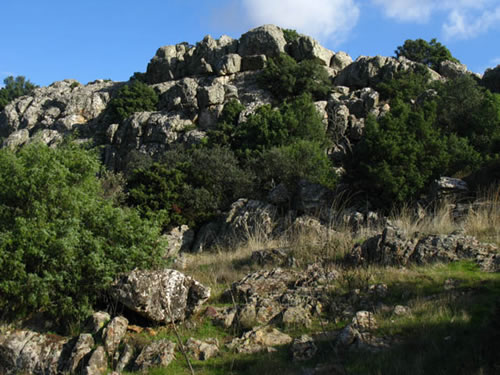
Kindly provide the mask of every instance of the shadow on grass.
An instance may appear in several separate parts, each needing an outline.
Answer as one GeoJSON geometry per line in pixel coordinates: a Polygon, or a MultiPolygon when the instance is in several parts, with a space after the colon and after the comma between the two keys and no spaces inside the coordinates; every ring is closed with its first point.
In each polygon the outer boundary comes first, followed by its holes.
{"type": "MultiPolygon", "coordinates": [[[[500,374],[500,276],[487,280],[479,280],[473,288],[468,280],[463,287],[458,287],[446,297],[440,301],[429,300],[421,305],[419,311],[413,312],[414,317],[394,321],[394,329],[387,325],[384,333],[396,333],[401,339],[401,344],[396,345],[387,351],[376,353],[349,353],[344,362],[349,374],[451,374],[461,374],[465,375],[478,374],[500,374]],[[426,311],[426,306],[429,306],[430,311],[426,311]]],[[[421,294],[414,289],[419,287],[418,281],[398,285],[410,293],[421,294]]],[[[436,286],[428,285],[428,291],[435,290],[436,286]]]]}

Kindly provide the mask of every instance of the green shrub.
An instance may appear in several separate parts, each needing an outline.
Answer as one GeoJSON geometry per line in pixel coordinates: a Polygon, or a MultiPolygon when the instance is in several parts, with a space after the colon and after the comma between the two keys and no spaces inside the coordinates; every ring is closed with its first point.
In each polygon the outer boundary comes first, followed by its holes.
{"type": "Polygon", "coordinates": [[[491,69],[487,69],[485,72],[481,81],[481,83],[484,87],[488,88],[491,92],[496,93],[500,93],[500,64],[496,67],[491,69]]]}
{"type": "Polygon", "coordinates": [[[480,86],[475,79],[469,76],[464,76],[437,85],[438,95],[436,99],[438,104],[437,119],[438,126],[447,134],[455,133],[459,136],[468,138],[471,145],[478,151],[485,155],[492,154],[500,152],[498,145],[500,141],[500,96],[491,93],[480,86]]]}
{"type": "Polygon", "coordinates": [[[268,191],[274,184],[285,183],[291,191],[294,189],[298,181],[302,179],[328,187],[333,188],[337,182],[337,178],[333,170],[331,162],[326,154],[323,145],[314,141],[302,140],[298,140],[288,146],[274,147],[264,152],[260,158],[256,160],[255,167],[256,173],[260,180],[260,186],[268,191]]]}
{"type": "Polygon", "coordinates": [[[7,316],[21,318],[35,312],[44,312],[64,327],[76,322],[81,322],[91,311],[93,306],[118,273],[130,270],[136,267],[152,267],[160,261],[159,229],[150,222],[141,220],[138,214],[130,210],[115,207],[111,201],[104,199],[101,185],[96,176],[100,167],[96,154],[70,144],[54,149],[38,144],[31,144],[14,153],[6,149],[0,150],[0,310],[7,316]]]}
{"type": "Polygon", "coordinates": [[[418,199],[420,194],[426,190],[430,182],[441,175],[450,175],[457,172],[457,168],[468,166],[475,168],[481,159],[479,155],[468,143],[466,138],[450,137],[443,135],[434,125],[436,109],[436,102],[427,103],[426,108],[413,108],[399,100],[394,100],[391,112],[378,121],[371,117],[367,118],[364,137],[355,147],[351,156],[346,165],[347,178],[358,190],[363,191],[379,206],[388,209],[394,205],[418,199]]]}
{"type": "Polygon", "coordinates": [[[262,72],[260,76],[260,83],[264,88],[269,90],[277,99],[281,100],[307,93],[311,94],[315,99],[320,100],[326,98],[332,87],[332,83],[323,65],[318,60],[304,60],[298,63],[293,58],[283,52],[279,57],[269,59],[268,64],[262,72]]]}
{"type": "Polygon", "coordinates": [[[225,146],[230,146],[234,139],[234,135],[240,114],[245,108],[238,100],[233,99],[225,104],[222,112],[218,119],[217,125],[216,129],[209,131],[208,133],[210,144],[214,145],[225,146]]]}
{"type": "Polygon", "coordinates": [[[164,227],[168,227],[185,223],[195,226],[209,220],[222,211],[228,208],[231,203],[240,198],[248,196],[253,190],[253,175],[239,167],[238,161],[231,150],[227,147],[215,146],[211,148],[176,149],[166,153],[160,162],[154,163],[151,167],[137,170],[132,176],[129,182],[130,203],[135,206],[147,217],[153,217],[161,222],[164,227]]]}
{"type": "Polygon", "coordinates": [[[430,82],[430,74],[428,69],[420,66],[414,71],[404,71],[396,73],[392,80],[380,82],[376,88],[383,100],[391,100],[398,99],[407,102],[414,100],[424,93],[428,89],[431,87],[430,82]]]}
{"type": "Polygon", "coordinates": [[[23,76],[18,76],[14,78],[13,76],[9,76],[4,79],[4,87],[0,89],[0,111],[2,111],[9,102],[21,96],[25,95],[29,95],[38,86],[34,84],[28,80],[23,76]]]}
{"type": "Polygon", "coordinates": [[[411,60],[425,65],[436,71],[438,71],[440,67],[440,63],[447,60],[458,62],[460,61],[453,57],[450,51],[445,46],[433,39],[429,42],[422,39],[418,39],[414,40],[406,40],[402,46],[398,46],[395,52],[397,57],[403,56],[411,60]]]}
{"type": "Polygon", "coordinates": [[[285,40],[288,43],[292,42],[296,40],[300,37],[300,35],[296,30],[292,29],[282,29],[285,40]]]}
{"type": "Polygon", "coordinates": [[[310,95],[304,94],[294,99],[283,102],[279,108],[274,109],[269,105],[265,105],[257,109],[245,122],[238,125],[234,131],[232,146],[233,150],[240,153],[246,153],[253,151],[262,151],[273,147],[289,145],[299,139],[316,141],[322,144],[326,143],[325,127],[318,113],[310,95]]]}
{"type": "Polygon", "coordinates": [[[164,164],[156,162],[149,166],[135,170],[130,178],[128,182],[128,202],[139,210],[144,217],[154,220],[164,228],[185,224],[185,221],[181,215],[180,198],[185,187],[185,176],[179,169],[170,167],[164,164]]]}
{"type": "Polygon", "coordinates": [[[139,80],[135,79],[129,83],[120,88],[113,99],[110,101],[109,108],[113,121],[121,122],[134,113],[144,111],[156,111],[159,99],[155,90],[139,80]]]}

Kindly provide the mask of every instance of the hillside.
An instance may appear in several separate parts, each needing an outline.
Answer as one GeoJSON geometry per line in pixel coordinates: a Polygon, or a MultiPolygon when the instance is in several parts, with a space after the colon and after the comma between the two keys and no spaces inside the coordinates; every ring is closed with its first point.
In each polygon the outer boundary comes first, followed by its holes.
{"type": "Polygon", "coordinates": [[[237,40],[223,35],[218,41],[208,36],[194,46],[184,43],[159,48],[144,72],[134,73],[128,82],[98,80],[85,85],[69,79],[38,88],[30,87],[30,94],[8,101],[0,115],[0,304],[0,374],[112,373],[196,374],[328,374],[500,374],[498,355],[500,292],[500,219],[498,182],[500,178],[500,67],[488,70],[482,77],[469,71],[438,42],[408,41],[396,49],[396,57],[362,56],[354,60],[344,52],[331,52],[309,37],[268,24],[245,33],[237,40]]]}

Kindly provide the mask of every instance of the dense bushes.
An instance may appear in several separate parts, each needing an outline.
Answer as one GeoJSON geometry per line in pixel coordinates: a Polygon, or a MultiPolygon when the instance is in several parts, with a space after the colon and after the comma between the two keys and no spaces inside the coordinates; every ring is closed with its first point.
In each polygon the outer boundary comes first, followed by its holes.
{"type": "Polygon", "coordinates": [[[288,146],[274,147],[266,151],[258,158],[254,160],[254,168],[259,179],[259,185],[261,188],[268,189],[280,183],[284,183],[292,192],[296,186],[298,181],[302,179],[328,187],[333,188],[337,181],[337,177],[332,168],[331,162],[326,154],[324,149],[318,142],[305,140],[298,140],[288,146]]]}
{"type": "Polygon", "coordinates": [[[249,195],[253,190],[253,177],[251,172],[242,169],[232,151],[226,147],[215,146],[211,148],[175,149],[166,153],[159,162],[154,163],[150,166],[137,169],[132,175],[129,182],[129,202],[140,210],[145,216],[158,220],[164,228],[186,223],[193,226],[208,220],[225,209],[237,199],[249,195]]]}
{"type": "Polygon", "coordinates": [[[309,94],[304,94],[289,101],[285,101],[277,108],[273,108],[269,105],[262,105],[242,123],[237,124],[238,115],[242,108],[236,103],[230,101],[223,112],[222,120],[218,123],[216,131],[210,134],[214,138],[211,143],[222,142],[229,145],[240,156],[249,154],[256,151],[261,152],[270,148],[288,145],[298,140],[306,140],[315,141],[325,146],[326,141],[325,127],[309,94]]]}
{"type": "Polygon", "coordinates": [[[134,80],[120,88],[115,96],[111,101],[109,105],[110,112],[113,120],[114,121],[120,122],[127,118],[135,112],[146,111],[155,111],[159,100],[158,96],[154,90],[146,84],[135,78],[134,80]]]}
{"type": "Polygon", "coordinates": [[[282,52],[278,57],[269,59],[268,64],[261,74],[260,79],[261,85],[272,93],[277,99],[281,100],[307,93],[311,94],[317,100],[324,99],[332,87],[331,81],[323,65],[315,60],[305,60],[298,62],[288,55],[282,52]]]}
{"type": "Polygon", "coordinates": [[[70,145],[54,149],[42,145],[32,144],[15,153],[5,149],[0,150],[0,308],[5,314],[19,318],[33,312],[42,311],[65,326],[86,317],[99,296],[119,272],[130,270],[136,267],[150,267],[158,263],[160,247],[157,227],[142,219],[133,211],[115,207],[111,201],[104,199],[101,185],[96,176],[100,166],[95,154],[70,145]]]}
{"type": "Polygon", "coordinates": [[[454,133],[461,137],[466,137],[475,149],[485,155],[500,153],[500,96],[491,93],[479,86],[475,79],[470,76],[463,76],[447,82],[443,84],[438,84],[436,88],[438,93],[436,100],[438,104],[437,119],[437,123],[440,128],[448,134],[454,133]]]}
{"type": "Polygon", "coordinates": [[[383,97],[390,100],[392,112],[377,121],[373,118],[368,119],[363,139],[354,147],[351,157],[347,164],[347,179],[358,189],[366,192],[371,200],[386,208],[395,204],[418,199],[432,180],[441,175],[457,175],[464,176],[478,169],[484,163],[499,157],[500,147],[500,104],[499,97],[480,87],[474,78],[465,76],[444,82],[429,83],[427,74],[420,72],[399,74],[394,80],[379,85],[379,89],[383,97]]]}

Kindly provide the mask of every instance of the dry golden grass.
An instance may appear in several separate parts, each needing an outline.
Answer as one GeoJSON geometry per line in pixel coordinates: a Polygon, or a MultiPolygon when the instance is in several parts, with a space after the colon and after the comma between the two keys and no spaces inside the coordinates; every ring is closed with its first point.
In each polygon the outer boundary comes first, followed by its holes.
{"type": "Polygon", "coordinates": [[[459,227],[452,217],[452,205],[448,202],[443,202],[430,210],[419,207],[417,210],[406,205],[398,209],[393,210],[389,218],[392,223],[410,235],[415,233],[430,234],[445,234],[450,233],[458,229],[459,227]]]}
{"type": "Polygon", "coordinates": [[[260,233],[261,234],[249,234],[246,241],[242,243],[235,243],[234,245],[216,246],[212,250],[198,254],[188,255],[186,268],[182,271],[193,277],[200,282],[212,288],[212,295],[216,296],[229,287],[234,282],[239,280],[249,273],[260,268],[252,264],[250,260],[253,252],[258,250],[267,249],[280,246],[279,241],[273,240],[260,233]]]}
{"type": "Polygon", "coordinates": [[[467,234],[477,237],[480,240],[486,242],[493,242],[500,246],[500,186],[493,186],[480,193],[480,197],[475,207],[469,213],[464,225],[464,228],[467,234]]]}

